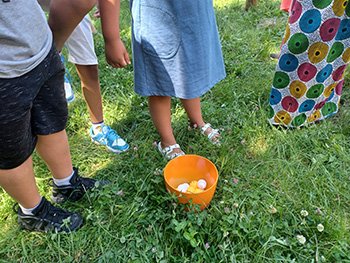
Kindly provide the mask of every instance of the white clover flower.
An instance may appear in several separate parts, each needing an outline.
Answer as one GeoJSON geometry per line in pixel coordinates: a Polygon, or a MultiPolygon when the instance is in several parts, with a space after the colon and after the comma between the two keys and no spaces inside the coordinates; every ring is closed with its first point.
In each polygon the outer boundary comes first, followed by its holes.
{"type": "Polygon", "coordinates": [[[124,196],[125,195],[123,191],[124,190],[119,190],[116,194],[119,196],[124,196]]]}
{"type": "Polygon", "coordinates": [[[319,232],[323,232],[324,231],[324,227],[321,223],[317,225],[317,229],[319,232]]]}
{"type": "Polygon", "coordinates": [[[302,235],[297,235],[296,237],[299,243],[303,245],[305,244],[306,240],[306,238],[302,235]]]}
{"type": "Polygon", "coordinates": [[[277,209],[273,206],[272,205],[269,207],[269,211],[272,215],[273,214],[277,213],[277,209]]]}
{"type": "Polygon", "coordinates": [[[307,210],[301,210],[300,214],[302,215],[300,216],[307,217],[309,214],[307,210]]]}
{"type": "Polygon", "coordinates": [[[161,170],[163,169],[157,168],[156,168],[154,172],[154,175],[161,175],[163,171],[161,170]]]}
{"type": "Polygon", "coordinates": [[[239,206],[239,204],[235,202],[233,205],[234,208],[238,208],[239,206]]]}

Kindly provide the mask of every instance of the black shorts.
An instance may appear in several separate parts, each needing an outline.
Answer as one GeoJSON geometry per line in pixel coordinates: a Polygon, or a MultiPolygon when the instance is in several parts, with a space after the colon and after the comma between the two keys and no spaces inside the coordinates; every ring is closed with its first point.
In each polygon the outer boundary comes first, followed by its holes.
{"type": "Polygon", "coordinates": [[[64,88],[64,67],[56,50],[53,46],[46,57],[39,65],[29,72],[19,77],[7,79],[0,78],[0,169],[11,169],[19,166],[32,154],[35,148],[37,140],[37,135],[49,135],[64,130],[66,125],[68,112],[64,88]]]}

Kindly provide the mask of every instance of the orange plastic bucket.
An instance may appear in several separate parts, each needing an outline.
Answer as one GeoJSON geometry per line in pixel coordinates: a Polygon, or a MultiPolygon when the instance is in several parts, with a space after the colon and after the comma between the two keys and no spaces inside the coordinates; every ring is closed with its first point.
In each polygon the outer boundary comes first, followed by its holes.
{"type": "Polygon", "coordinates": [[[218,171],[214,164],[208,159],[198,155],[183,155],[176,158],[168,162],[168,163],[164,169],[164,176],[166,188],[168,192],[173,193],[178,197],[179,202],[184,204],[192,202],[194,204],[199,204],[202,211],[206,206],[207,207],[212,199],[215,192],[218,180],[218,171]],[[207,186],[205,190],[200,193],[183,193],[177,190],[178,185],[185,183],[189,183],[194,180],[198,181],[199,179],[203,179],[207,181],[207,186]]]}

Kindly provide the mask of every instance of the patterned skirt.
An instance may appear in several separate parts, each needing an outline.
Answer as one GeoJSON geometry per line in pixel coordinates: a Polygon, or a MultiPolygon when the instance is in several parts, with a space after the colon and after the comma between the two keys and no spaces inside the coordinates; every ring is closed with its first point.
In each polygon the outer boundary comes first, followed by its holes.
{"type": "Polygon", "coordinates": [[[273,81],[269,101],[270,105],[269,120],[271,124],[292,127],[302,126],[334,115],[338,110],[344,79],[344,72],[350,60],[350,7],[347,0],[293,0],[288,23],[273,81]]]}

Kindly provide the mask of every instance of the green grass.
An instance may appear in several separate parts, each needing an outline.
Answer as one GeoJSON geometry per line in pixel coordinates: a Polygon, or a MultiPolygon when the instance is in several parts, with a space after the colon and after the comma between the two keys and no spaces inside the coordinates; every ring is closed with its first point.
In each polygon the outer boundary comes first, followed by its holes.
{"type": "MultiPolygon", "coordinates": [[[[9,262],[284,262],[350,262],[349,210],[350,202],[348,170],[350,166],[350,130],[349,91],[345,88],[341,110],[337,116],[319,124],[306,128],[288,131],[271,128],[267,121],[267,100],[276,62],[269,59],[269,53],[277,51],[282,37],[287,17],[278,10],[279,2],[260,0],[258,7],[245,12],[243,0],[215,0],[217,15],[228,77],[203,97],[203,109],[206,121],[223,128],[224,143],[220,148],[210,145],[198,134],[187,131],[187,121],[184,111],[175,99],[173,106],[174,128],[178,141],[186,152],[199,154],[209,158],[217,165],[220,175],[216,193],[210,207],[200,213],[187,212],[166,192],[161,172],[166,163],[151,145],[158,138],[149,116],[146,99],[138,96],[133,91],[133,79],[132,68],[113,70],[105,62],[101,34],[95,36],[96,48],[100,61],[100,71],[104,100],[105,119],[110,125],[127,138],[131,145],[130,152],[120,155],[115,155],[91,143],[88,136],[89,120],[87,110],[81,95],[77,75],[73,74],[77,100],[70,107],[70,117],[67,129],[74,163],[84,175],[112,180],[112,184],[101,192],[92,192],[80,202],[62,206],[83,213],[86,224],[78,232],[70,234],[52,234],[30,233],[17,230],[16,215],[12,211],[13,200],[4,193],[0,193],[0,261],[9,262]],[[298,242],[296,235],[303,235],[307,240],[303,245],[298,242]],[[316,229],[320,222],[325,228],[322,233],[316,229]],[[304,209],[310,214],[305,218],[299,212],[304,209]]],[[[35,156],[35,170],[42,195],[49,196],[49,172],[41,160],[35,156]]],[[[122,36],[130,51],[130,38],[128,1],[122,1],[122,36]]]]}

